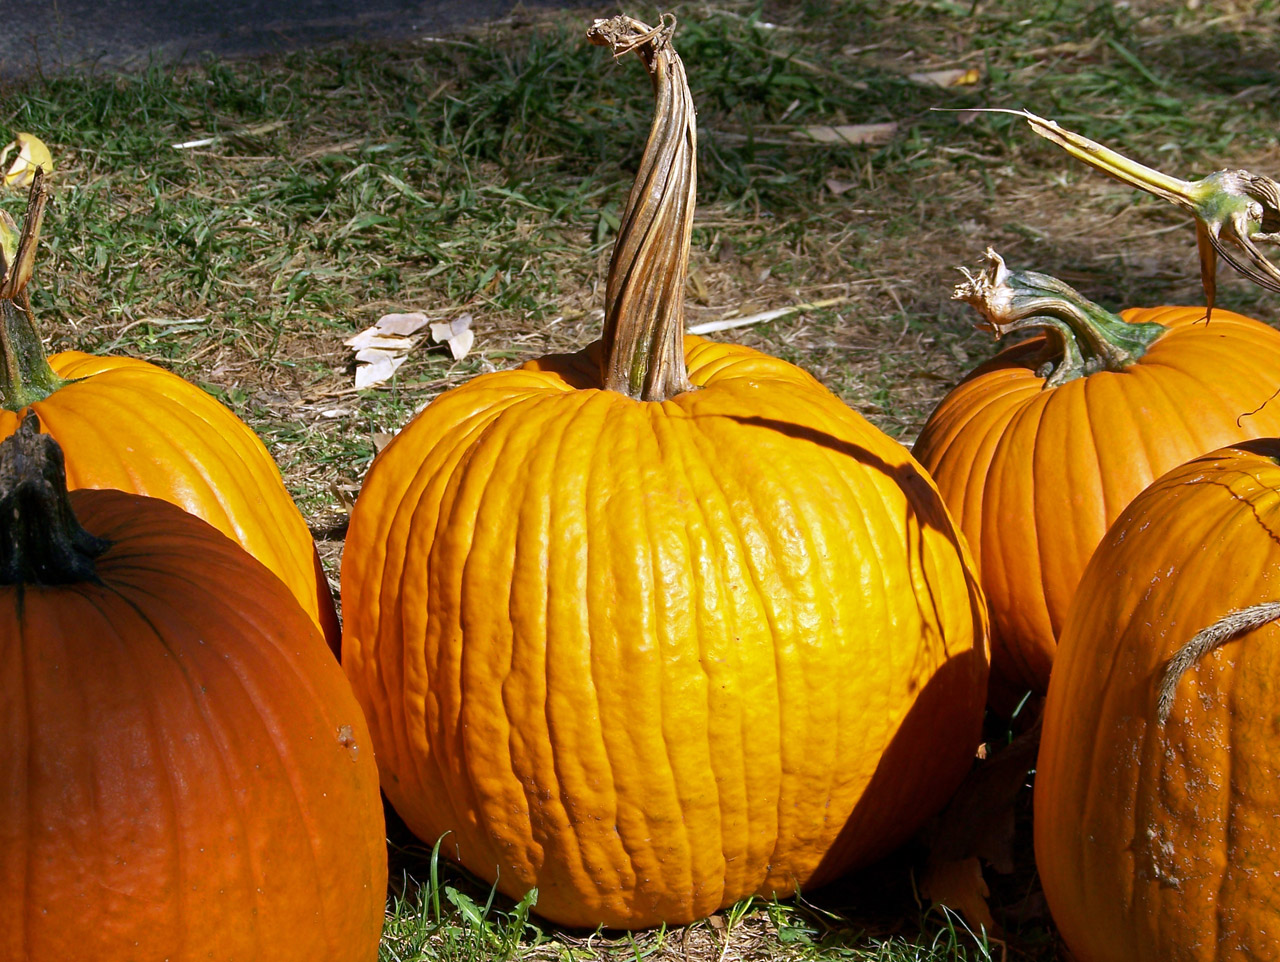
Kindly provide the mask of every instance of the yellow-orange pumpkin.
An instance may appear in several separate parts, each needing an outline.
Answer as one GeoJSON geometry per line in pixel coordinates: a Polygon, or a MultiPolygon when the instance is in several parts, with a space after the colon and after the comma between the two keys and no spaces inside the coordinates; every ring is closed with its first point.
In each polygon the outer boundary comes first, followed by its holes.
{"type": "Polygon", "coordinates": [[[30,425],[0,446],[0,720],[0,959],[11,962],[170,960],[174,962],[374,962],[385,908],[386,854],[376,768],[362,713],[318,630],[277,577],[213,527],[163,501],[115,491],[66,492],[56,443],[30,425]]]}
{"type": "Polygon", "coordinates": [[[332,650],[339,650],[339,628],[330,590],[307,525],[286,490],[273,459],[253,431],[220,402],[180,377],[141,360],[66,351],[46,359],[26,293],[48,191],[40,176],[31,188],[31,202],[20,242],[13,221],[0,222],[0,231],[12,239],[0,255],[0,439],[11,435],[27,412],[33,412],[64,449],[71,488],[113,488],[166,500],[201,518],[237,542],[281,578],[324,633],[332,650]]]}
{"type": "Polygon", "coordinates": [[[1193,457],[1237,440],[1280,434],[1280,403],[1269,401],[1280,382],[1280,332],[1255,320],[1218,308],[1206,325],[1204,307],[1129,308],[1116,318],[1055,279],[1031,272],[1009,272],[990,251],[987,272],[958,289],[958,295],[974,302],[1000,333],[1041,326],[1046,332],[1010,346],[971,373],[935,409],[912,450],[937,484],[972,549],[992,614],[992,694],[1005,700],[1028,688],[1043,694],[1047,687],[1059,633],[1086,563],[1109,525],[1133,497],[1165,471],[1193,457]]]}
{"type": "Polygon", "coordinates": [[[1047,698],[1034,799],[1036,861],[1052,914],[1078,962],[1211,962],[1280,958],[1280,771],[1275,745],[1280,705],[1280,609],[1242,618],[1250,609],[1280,601],[1280,439],[1264,439],[1213,452],[1167,473],[1138,496],[1111,527],[1087,567],[1067,618],[1047,698]]]}
{"type": "Polygon", "coordinates": [[[385,792],[411,829],[449,854],[515,898],[536,886],[538,913],[569,925],[626,927],[689,922],[750,894],[781,895],[817,885],[896,846],[941,806],[968,769],[979,737],[986,673],[984,607],[963,548],[936,490],[908,453],[798,368],[752,350],[681,336],[683,290],[693,202],[693,111],[682,69],[664,30],[619,17],[593,27],[593,39],[639,52],[653,74],[660,107],[610,267],[605,340],[578,354],[542,358],[516,370],[483,375],[435,400],[376,458],[354,508],[343,560],[344,664],[370,722],[385,792]]]}

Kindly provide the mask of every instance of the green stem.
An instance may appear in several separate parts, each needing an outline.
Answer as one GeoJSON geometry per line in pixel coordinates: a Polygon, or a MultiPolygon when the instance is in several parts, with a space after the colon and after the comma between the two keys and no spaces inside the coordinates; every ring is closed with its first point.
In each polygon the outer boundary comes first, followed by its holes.
{"type": "Polygon", "coordinates": [[[586,34],[592,43],[611,47],[616,57],[635,50],[652,76],[656,102],[655,115],[640,167],[621,220],[608,274],[603,339],[602,386],[641,400],[663,400],[690,389],[683,352],[684,298],[696,189],[696,131],[695,112],[684,69],[670,42],[675,19],[654,28],[627,16],[596,21],[586,34]]]}
{"type": "Polygon", "coordinates": [[[1199,257],[1207,307],[1206,319],[1211,317],[1216,295],[1216,257],[1220,255],[1251,281],[1269,290],[1280,293],[1280,266],[1268,259],[1259,245],[1280,243],[1280,184],[1272,178],[1238,169],[1223,169],[1196,181],[1181,180],[1139,163],[1058,124],[1025,111],[995,109],[999,112],[1012,113],[1026,118],[1034,131],[1087,165],[1119,181],[1163,199],[1190,212],[1196,220],[1199,257]]]}
{"type": "Polygon", "coordinates": [[[111,546],[110,542],[88,533],[75,518],[69,499],[62,451],[51,436],[39,433],[39,418],[33,413],[24,420],[18,431],[0,443],[0,517],[5,518],[0,530],[0,585],[52,585],[98,581],[94,561],[111,546]]]}
{"type": "Polygon", "coordinates": [[[37,169],[30,189],[27,211],[21,231],[7,214],[0,210],[0,407],[16,412],[50,395],[65,383],[50,368],[32,312],[27,287],[32,275],[41,226],[49,198],[49,191],[41,170],[37,169]]]}
{"type": "Polygon", "coordinates": [[[1104,370],[1119,372],[1142,356],[1150,344],[1166,332],[1166,327],[1155,323],[1129,324],[1055,278],[1035,272],[1010,272],[997,252],[987,248],[985,269],[976,276],[965,270],[967,280],[955,288],[953,299],[963,300],[975,307],[1000,338],[1014,331],[1042,327],[1050,341],[1052,371],[1048,374],[1045,387],[1056,387],[1070,380],[1104,370]]]}

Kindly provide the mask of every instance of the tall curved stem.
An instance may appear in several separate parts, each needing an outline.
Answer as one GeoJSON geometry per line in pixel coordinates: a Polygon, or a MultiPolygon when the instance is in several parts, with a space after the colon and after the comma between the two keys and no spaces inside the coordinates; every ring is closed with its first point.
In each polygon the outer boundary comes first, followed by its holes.
{"type": "Polygon", "coordinates": [[[645,401],[663,400],[690,389],[683,352],[685,287],[696,191],[696,115],[682,62],[671,45],[675,18],[667,18],[656,28],[624,15],[595,22],[586,34],[592,43],[611,47],[616,57],[634,50],[650,72],[656,99],[655,115],[638,173],[621,220],[610,264],[607,286],[603,340],[602,381],[605,388],[645,401]]]}

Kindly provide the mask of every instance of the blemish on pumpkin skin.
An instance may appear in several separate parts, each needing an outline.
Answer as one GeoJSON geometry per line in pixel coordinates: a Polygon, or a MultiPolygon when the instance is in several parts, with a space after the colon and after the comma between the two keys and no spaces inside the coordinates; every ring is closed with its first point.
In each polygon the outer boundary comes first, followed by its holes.
{"type": "Polygon", "coordinates": [[[358,757],[359,747],[355,740],[352,726],[348,724],[339,727],[337,731],[339,744],[344,748],[348,750],[353,760],[358,757]]]}

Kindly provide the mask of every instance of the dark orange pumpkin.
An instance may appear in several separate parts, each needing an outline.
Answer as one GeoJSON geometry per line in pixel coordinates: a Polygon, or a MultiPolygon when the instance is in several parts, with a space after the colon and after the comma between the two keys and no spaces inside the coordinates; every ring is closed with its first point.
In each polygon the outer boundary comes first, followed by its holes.
{"type": "Polygon", "coordinates": [[[1213,452],[1169,472],[1136,497],[1106,534],[1088,566],[1066,620],[1046,703],[1034,798],[1036,862],[1052,914],[1078,962],[1213,962],[1280,958],[1280,761],[1275,748],[1280,706],[1280,439],[1264,439],[1213,452]]]}
{"type": "Polygon", "coordinates": [[[1280,402],[1269,402],[1280,381],[1280,332],[1257,321],[1218,308],[1207,325],[1203,306],[1129,309],[1116,318],[1053,278],[1030,272],[1009,272],[991,251],[986,272],[958,289],[958,295],[975,303],[998,334],[1029,327],[1044,327],[1045,333],[1009,347],[970,374],[933,412],[912,450],[933,477],[970,544],[992,612],[992,692],[1008,697],[1028,688],[1043,694],[1047,687],[1058,634],[1088,559],[1109,525],[1134,496],[1166,470],[1226,443],[1280,433],[1280,402]]]}
{"type": "Polygon", "coordinates": [[[0,752],[0,892],[5,910],[0,932],[0,960],[28,962],[167,960],[174,962],[374,962],[385,906],[386,853],[377,776],[364,717],[317,629],[279,579],[211,526],[163,501],[115,491],[66,492],[57,445],[31,423],[0,445],[0,752]]]}
{"type": "Polygon", "coordinates": [[[46,359],[26,293],[47,196],[47,187],[39,176],[32,187],[30,209],[20,238],[12,221],[0,211],[0,232],[9,238],[0,251],[0,438],[11,435],[27,412],[35,412],[64,449],[71,488],[110,488],[161,498],[197,515],[240,544],[284,581],[323,632],[335,653],[339,645],[339,628],[331,594],[307,525],[286,491],[274,461],[253,431],[213,397],[170,372],[138,359],[98,357],[70,350],[46,359]]]}
{"type": "Polygon", "coordinates": [[[609,276],[604,340],[578,354],[543,358],[516,370],[483,375],[435,400],[376,458],[354,509],[343,559],[344,665],[370,720],[385,792],[411,829],[447,852],[515,898],[537,886],[537,912],[571,926],[683,924],[756,892],[769,897],[816,886],[893,848],[943,805],[969,767],[980,735],[986,671],[984,607],[964,549],[934,487],[901,445],[880,433],[804,371],[753,350],[682,336],[685,272],[693,208],[694,109],[669,33],[622,17],[596,23],[592,38],[641,55],[654,77],[659,111],[623,221],[609,276]]]}

